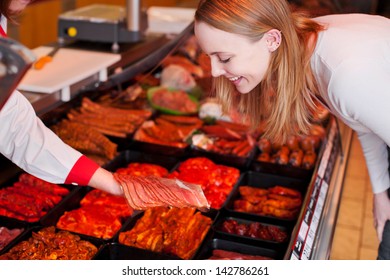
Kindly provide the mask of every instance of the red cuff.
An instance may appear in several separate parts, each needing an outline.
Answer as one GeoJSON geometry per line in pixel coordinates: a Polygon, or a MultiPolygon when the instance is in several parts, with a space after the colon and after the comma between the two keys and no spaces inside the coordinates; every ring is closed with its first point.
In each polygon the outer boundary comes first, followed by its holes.
{"type": "Polygon", "coordinates": [[[96,171],[100,166],[95,162],[88,158],[84,155],[82,155],[75,164],[69,173],[65,181],[65,184],[72,184],[76,183],[76,184],[84,186],[88,185],[89,182],[91,178],[96,171]]]}

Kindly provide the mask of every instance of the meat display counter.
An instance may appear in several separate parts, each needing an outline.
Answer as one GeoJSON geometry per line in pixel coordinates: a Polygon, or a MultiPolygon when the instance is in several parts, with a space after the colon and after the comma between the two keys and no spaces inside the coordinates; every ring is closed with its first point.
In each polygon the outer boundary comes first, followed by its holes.
{"type": "MultiPolygon", "coordinates": [[[[329,259],[342,190],[345,171],[352,138],[352,131],[332,117],[329,117],[325,137],[323,141],[311,176],[307,182],[307,187],[302,198],[302,207],[294,224],[286,223],[291,231],[283,256],[277,255],[277,259],[293,260],[298,259],[329,259]]],[[[161,66],[162,60],[174,52],[192,36],[193,25],[189,25],[182,33],[170,40],[148,55],[124,68],[118,73],[114,73],[104,82],[88,86],[66,104],[71,105],[74,100],[85,93],[90,91],[103,92],[112,89],[123,88],[123,86],[139,74],[149,73],[161,66]]],[[[51,113],[47,107],[44,113],[51,113]]],[[[145,258],[152,257],[148,254],[145,258]]],[[[250,170],[243,168],[245,172],[250,170]]]]}

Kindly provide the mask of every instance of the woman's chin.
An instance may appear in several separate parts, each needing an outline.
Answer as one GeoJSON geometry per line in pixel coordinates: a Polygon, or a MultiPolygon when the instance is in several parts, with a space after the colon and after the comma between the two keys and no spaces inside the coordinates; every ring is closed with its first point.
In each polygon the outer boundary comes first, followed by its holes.
{"type": "Polygon", "coordinates": [[[252,91],[253,87],[236,87],[237,92],[244,95],[245,94],[247,94],[252,91]]]}

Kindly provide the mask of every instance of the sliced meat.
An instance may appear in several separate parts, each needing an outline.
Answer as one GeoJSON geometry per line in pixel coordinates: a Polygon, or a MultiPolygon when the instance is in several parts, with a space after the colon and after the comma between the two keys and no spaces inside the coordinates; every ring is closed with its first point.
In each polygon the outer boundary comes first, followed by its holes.
{"type": "Polygon", "coordinates": [[[131,208],[135,210],[143,210],[151,207],[162,206],[168,206],[181,208],[188,207],[195,207],[202,211],[209,210],[210,206],[202,190],[200,185],[185,182],[175,179],[161,178],[153,175],[145,177],[135,176],[124,174],[114,174],[114,177],[122,187],[126,199],[131,208]]]}

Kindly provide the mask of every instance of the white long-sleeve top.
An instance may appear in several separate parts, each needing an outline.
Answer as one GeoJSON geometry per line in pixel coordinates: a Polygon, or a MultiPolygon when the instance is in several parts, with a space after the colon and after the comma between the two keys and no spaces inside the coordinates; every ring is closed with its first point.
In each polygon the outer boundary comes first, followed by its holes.
{"type": "Polygon", "coordinates": [[[91,161],[76,150],[66,144],[55,134],[48,128],[43,123],[36,115],[32,106],[28,100],[19,92],[15,91],[10,97],[4,106],[0,111],[0,153],[6,157],[27,172],[40,178],[53,183],[73,183],[82,185],[86,185],[98,167],[97,164],[91,161]]]}
{"type": "Polygon", "coordinates": [[[327,26],[326,30],[320,33],[311,61],[312,68],[319,84],[320,95],[324,99],[332,113],[357,132],[365,157],[374,194],[382,192],[390,187],[387,152],[386,145],[390,146],[390,19],[379,16],[360,14],[348,14],[344,15],[330,15],[316,18],[317,21],[327,26]]]}

